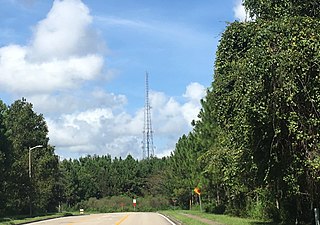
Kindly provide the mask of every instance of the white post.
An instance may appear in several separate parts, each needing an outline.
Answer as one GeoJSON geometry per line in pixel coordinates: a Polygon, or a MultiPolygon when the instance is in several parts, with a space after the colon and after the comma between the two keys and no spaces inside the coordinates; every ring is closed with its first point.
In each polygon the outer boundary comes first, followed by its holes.
{"type": "Polygon", "coordinates": [[[319,208],[314,208],[315,219],[315,223],[316,225],[320,225],[319,218],[319,208]]]}

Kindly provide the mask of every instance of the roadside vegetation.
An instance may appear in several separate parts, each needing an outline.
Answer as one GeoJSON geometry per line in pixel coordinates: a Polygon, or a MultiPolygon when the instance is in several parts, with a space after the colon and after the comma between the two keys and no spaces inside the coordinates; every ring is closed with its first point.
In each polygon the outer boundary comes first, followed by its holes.
{"type": "Polygon", "coordinates": [[[274,222],[253,219],[249,219],[234,217],[226,215],[211,214],[198,211],[191,210],[171,210],[169,211],[163,211],[159,212],[183,224],[188,225],[199,225],[211,223],[212,224],[216,223],[216,225],[223,225],[221,224],[228,225],[277,225],[277,223],[272,223],[274,222]],[[207,219],[206,223],[199,221],[202,219],[207,219]],[[196,216],[194,217],[190,217],[190,215],[196,216]]]}
{"type": "MultiPolygon", "coordinates": [[[[196,186],[201,193],[202,207],[207,214],[199,215],[216,219],[228,218],[208,214],[222,214],[265,221],[273,221],[285,224],[314,224],[313,208],[319,207],[320,197],[320,35],[320,2],[312,0],[295,1],[291,0],[244,0],[244,5],[254,20],[245,22],[235,22],[228,24],[221,38],[216,55],[215,66],[212,86],[208,88],[206,97],[201,101],[202,107],[197,120],[192,122],[193,130],[188,134],[184,134],[178,141],[174,151],[169,157],[138,160],[129,155],[125,158],[113,158],[109,155],[90,155],[76,159],[59,159],[49,141],[47,124],[42,114],[34,113],[32,104],[22,98],[7,106],[0,100],[0,218],[19,215],[34,215],[83,208],[97,212],[132,211],[132,199],[137,199],[137,210],[150,211],[169,209],[188,209],[200,204],[200,195],[193,192],[196,186]],[[41,144],[39,148],[30,149],[41,144]]],[[[181,219],[181,213],[171,212],[181,219]]],[[[226,220],[222,223],[237,224],[226,220]]]]}

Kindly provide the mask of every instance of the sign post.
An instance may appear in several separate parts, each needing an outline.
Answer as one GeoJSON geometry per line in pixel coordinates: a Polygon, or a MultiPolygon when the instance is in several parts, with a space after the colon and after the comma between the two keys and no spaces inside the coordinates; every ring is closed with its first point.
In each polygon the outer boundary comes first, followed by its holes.
{"type": "Polygon", "coordinates": [[[174,208],[173,209],[175,210],[177,199],[172,199],[172,200],[174,204],[174,208]]]}
{"type": "Polygon", "coordinates": [[[194,191],[199,197],[200,211],[202,212],[201,196],[201,192],[199,188],[197,186],[194,190],[194,191]]]}
{"type": "Polygon", "coordinates": [[[136,200],[137,199],[133,198],[133,202],[134,212],[136,209],[136,200]]]}

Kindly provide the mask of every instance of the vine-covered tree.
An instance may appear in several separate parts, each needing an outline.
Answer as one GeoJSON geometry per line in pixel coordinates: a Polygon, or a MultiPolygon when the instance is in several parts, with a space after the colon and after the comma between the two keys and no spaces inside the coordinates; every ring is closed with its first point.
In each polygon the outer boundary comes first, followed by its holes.
{"type": "Polygon", "coordinates": [[[320,2],[317,0],[262,0],[247,0],[243,1],[246,8],[249,12],[252,17],[255,17],[269,20],[273,20],[277,18],[290,17],[300,16],[305,17],[319,18],[320,16],[319,7],[320,9],[320,2]]]}
{"type": "MultiPolygon", "coordinates": [[[[243,2],[250,14],[257,19],[252,22],[235,22],[229,25],[222,36],[218,49],[215,65],[214,82],[203,104],[204,111],[200,114],[201,122],[195,125],[199,131],[209,124],[216,124],[224,137],[217,148],[214,144],[207,153],[208,166],[211,170],[221,163],[220,155],[228,154],[226,169],[228,173],[223,173],[225,181],[230,184],[227,190],[229,202],[233,202],[233,208],[239,208],[244,211],[256,203],[263,204],[264,213],[279,217],[288,223],[307,221],[312,217],[310,208],[318,205],[319,197],[319,166],[320,90],[320,38],[319,1],[274,1],[264,1],[248,0],[243,2]]],[[[216,138],[211,142],[217,142],[216,138]]]]}

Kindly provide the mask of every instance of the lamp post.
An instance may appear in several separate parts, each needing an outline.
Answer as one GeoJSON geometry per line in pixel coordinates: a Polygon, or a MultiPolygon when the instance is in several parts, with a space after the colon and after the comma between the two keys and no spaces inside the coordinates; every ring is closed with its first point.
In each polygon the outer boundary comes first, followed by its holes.
{"type": "Polygon", "coordinates": [[[30,147],[29,148],[29,176],[30,180],[32,176],[31,167],[31,151],[34,149],[38,148],[42,148],[44,146],[40,145],[36,145],[38,146],[30,147]]]}
{"type": "MultiPolygon", "coordinates": [[[[38,146],[30,147],[29,148],[29,173],[30,185],[31,183],[32,174],[31,155],[31,151],[34,149],[38,148],[42,148],[44,146],[40,145],[36,145],[38,146]]],[[[32,215],[32,208],[31,193],[31,188],[30,190],[29,198],[30,214],[30,218],[32,215]]]]}

